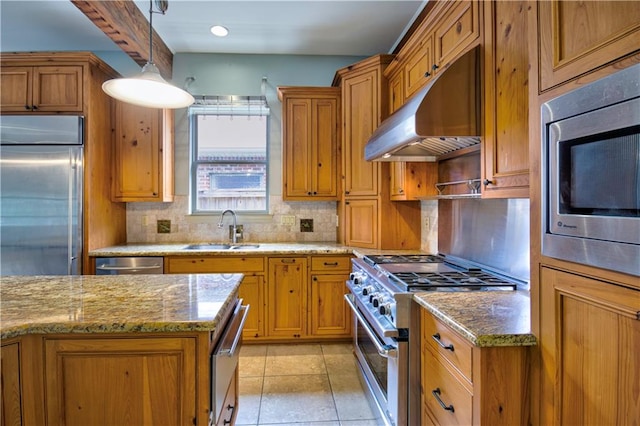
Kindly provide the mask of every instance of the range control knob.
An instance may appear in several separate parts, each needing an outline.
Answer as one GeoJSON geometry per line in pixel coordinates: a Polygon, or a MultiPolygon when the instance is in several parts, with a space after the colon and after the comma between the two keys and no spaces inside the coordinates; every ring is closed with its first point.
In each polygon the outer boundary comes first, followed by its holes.
{"type": "Polygon", "coordinates": [[[376,307],[380,306],[382,302],[382,297],[378,297],[380,296],[376,297],[372,300],[372,303],[375,308],[376,307]]]}
{"type": "Polygon", "coordinates": [[[391,315],[392,311],[391,306],[392,305],[388,303],[386,304],[382,304],[380,305],[378,310],[381,315],[391,315]]]}
{"type": "Polygon", "coordinates": [[[363,284],[366,278],[365,274],[361,272],[354,272],[350,273],[350,279],[353,283],[357,285],[359,284],[363,284]]]}
{"type": "Polygon", "coordinates": [[[362,289],[362,294],[366,296],[372,294],[374,291],[375,290],[373,286],[367,286],[362,289]]]}

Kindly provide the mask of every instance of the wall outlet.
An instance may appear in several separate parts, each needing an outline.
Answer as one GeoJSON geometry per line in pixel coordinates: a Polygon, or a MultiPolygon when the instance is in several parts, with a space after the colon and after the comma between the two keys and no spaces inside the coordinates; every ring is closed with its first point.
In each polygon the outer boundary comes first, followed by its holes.
{"type": "Polygon", "coordinates": [[[283,225],[287,225],[291,226],[295,225],[295,215],[285,215],[281,216],[281,224],[283,225]]]}
{"type": "Polygon", "coordinates": [[[313,219],[300,219],[300,232],[313,232],[313,219]]]}
{"type": "Polygon", "coordinates": [[[431,218],[427,217],[425,219],[425,225],[426,229],[429,229],[430,227],[430,219],[431,218]]]}
{"type": "Polygon", "coordinates": [[[157,220],[157,233],[170,233],[171,231],[171,221],[169,220],[157,220]]]}

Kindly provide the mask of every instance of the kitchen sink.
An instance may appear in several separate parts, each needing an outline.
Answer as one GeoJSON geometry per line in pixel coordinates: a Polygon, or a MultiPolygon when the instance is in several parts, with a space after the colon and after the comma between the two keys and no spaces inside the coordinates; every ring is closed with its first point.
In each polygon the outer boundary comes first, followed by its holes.
{"type": "Polygon", "coordinates": [[[237,244],[213,243],[199,243],[195,244],[191,244],[183,248],[189,250],[235,250],[250,249],[259,248],[259,244],[237,244]]]}

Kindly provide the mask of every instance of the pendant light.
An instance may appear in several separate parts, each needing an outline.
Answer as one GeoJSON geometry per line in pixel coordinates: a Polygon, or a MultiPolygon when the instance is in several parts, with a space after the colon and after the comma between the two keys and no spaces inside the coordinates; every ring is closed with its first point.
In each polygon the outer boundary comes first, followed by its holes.
{"type": "Polygon", "coordinates": [[[160,13],[164,15],[168,7],[168,0],[154,0],[159,12],[153,11],[153,0],[150,0],[149,17],[149,59],[142,69],[140,74],[132,78],[120,78],[109,80],[103,83],[102,88],[108,95],[121,101],[145,107],[174,109],[175,108],[183,108],[193,104],[194,100],[193,96],[187,92],[169,83],[163,79],[153,61],[153,53],[152,38],[153,34],[152,17],[154,13],[160,13]]]}

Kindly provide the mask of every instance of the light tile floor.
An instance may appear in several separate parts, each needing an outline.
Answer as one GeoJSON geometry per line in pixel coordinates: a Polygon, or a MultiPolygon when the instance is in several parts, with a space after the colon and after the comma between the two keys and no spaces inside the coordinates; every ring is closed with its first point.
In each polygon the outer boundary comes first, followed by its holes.
{"type": "Polygon", "coordinates": [[[368,403],[363,389],[357,375],[356,366],[351,344],[292,344],[246,345],[241,348],[239,370],[239,409],[236,425],[245,425],[350,426],[378,426],[375,416],[368,403]]]}

